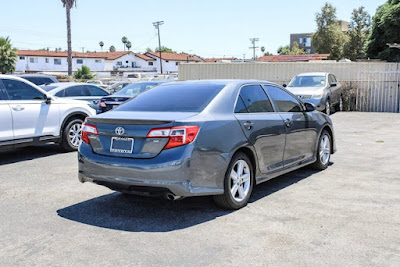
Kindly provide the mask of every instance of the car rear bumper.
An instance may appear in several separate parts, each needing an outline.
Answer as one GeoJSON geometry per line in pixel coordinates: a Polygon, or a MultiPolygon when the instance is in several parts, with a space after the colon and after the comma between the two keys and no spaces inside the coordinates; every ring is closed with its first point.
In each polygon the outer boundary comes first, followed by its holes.
{"type": "Polygon", "coordinates": [[[138,159],[107,156],[94,153],[89,145],[84,143],[80,146],[78,155],[79,167],[79,172],[78,177],[81,182],[91,182],[109,187],[114,190],[138,194],[150,195],[155,192],[161,194],[171,193],[176,196],[184,196],[216,195],[223,193],[223,179],[226,168],[221,166],[221,162],[215,161],[211,168],[203,169],[204,164],[202,156],[197,152],[193,152],[193,146],[189,145],[162,151],[157,157],[149,159],[138,159]]]}

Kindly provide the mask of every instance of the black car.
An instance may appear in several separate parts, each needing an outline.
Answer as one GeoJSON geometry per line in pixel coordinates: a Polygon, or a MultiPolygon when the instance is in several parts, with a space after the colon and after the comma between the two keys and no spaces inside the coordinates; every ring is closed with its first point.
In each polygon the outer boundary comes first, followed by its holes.
{"type": "Polygon", "coordinates": [[[130,99],[131,99],[141,93],[164,82],[160,81],[148,81],[144,82],[137,82],[131,83],[127,85],[119,91],[111,95],[104,97],[100,100],[99,105],[100,109],[104,112],[108,111],[116,107],[130,99]]]}
{"type": "Polygon", "coordinates": [[[57,83],[59,82],[57,78],[53,76],[49,75],[41,74],[20,74],[22,75],[18,75],[18,76],[35,84],[39,86],[40,85],[45,85],[53,83],[57,83]]]}

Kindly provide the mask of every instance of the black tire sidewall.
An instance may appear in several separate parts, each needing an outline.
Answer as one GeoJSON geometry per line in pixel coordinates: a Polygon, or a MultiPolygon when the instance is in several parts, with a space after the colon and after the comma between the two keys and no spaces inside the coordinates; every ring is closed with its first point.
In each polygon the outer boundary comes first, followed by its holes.
{"type": "Polygon", "coordinates": [[[74,124],[78,123],[83,124],[83,120],[81,119],[75,118],[77,119],[73,119],[66,123],[66,125],[63,130],[61,146],[67,151],[75,151],[79,148],[74,146],[70,143],[68,136],[69,130],[74,124]]]}

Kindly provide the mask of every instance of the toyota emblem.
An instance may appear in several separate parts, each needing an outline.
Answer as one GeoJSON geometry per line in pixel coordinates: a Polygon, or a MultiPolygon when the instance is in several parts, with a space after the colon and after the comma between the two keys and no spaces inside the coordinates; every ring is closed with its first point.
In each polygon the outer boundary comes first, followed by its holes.
{"type": "Polygon", "coordinates": [[[115,133],[118,135],[123,135],[125,131],[126,130],[122,127],[118,127],[115,129],[115,133]]]}

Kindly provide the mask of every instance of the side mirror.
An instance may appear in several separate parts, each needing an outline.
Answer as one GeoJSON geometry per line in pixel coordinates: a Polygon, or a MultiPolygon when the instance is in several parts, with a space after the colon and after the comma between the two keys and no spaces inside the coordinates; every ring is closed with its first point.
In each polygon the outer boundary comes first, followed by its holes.
{"type": "Polygon", "coordinates": [[[50,96],[46,95],[45,96],[45,103],[47,104],[51,104],[52,98],[50,96]]]}
{"type": "Polygon", "coordinates": [[[315,110],[316,110],[316,109],[315,105],[306,102],[305,104],[304,102],[304,104],[306,111],[307,112],[311,112],[315,110]]]}
{"type": "Polygon", "coordinates": [[[287,86],[287,84],[283,84],[283,87],[286,88],[287,86]]]}
{"type": "Polygon", "coordinates": [[[335,83],[331,83],[330,86],[332,87],[336,87],[338,85],[335,83]]]}

